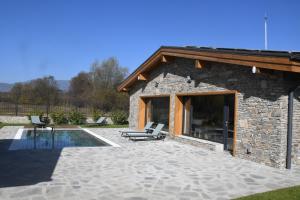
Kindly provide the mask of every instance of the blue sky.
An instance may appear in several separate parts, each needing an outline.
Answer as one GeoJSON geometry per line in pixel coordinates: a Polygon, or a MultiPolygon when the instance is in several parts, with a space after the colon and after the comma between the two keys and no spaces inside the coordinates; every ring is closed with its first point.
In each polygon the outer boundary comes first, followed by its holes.
{"type": "Polygon", "coordinates": [[[135,0],[117,1],[113,0],[101,1],[83,0],[79,1],[73,0],[48,0],[0,0],[0,82],[9,82],[24,81],[47,75],[53,75],[59,80],[69,79],[81,71],[88,71],[92,62],[96,60],[102,60],[112,56],[117,57],[121,65],[128,67],[131,72],[162,45],[187,46],[185,45],[237,48],[264,49],[264,23],[263,18],[266,11],[269,18],[269,49],[278,50],[300,51],[300,1],[294,0],[275,0],[271,1],[257,0],[180,0],[135,0]]]}

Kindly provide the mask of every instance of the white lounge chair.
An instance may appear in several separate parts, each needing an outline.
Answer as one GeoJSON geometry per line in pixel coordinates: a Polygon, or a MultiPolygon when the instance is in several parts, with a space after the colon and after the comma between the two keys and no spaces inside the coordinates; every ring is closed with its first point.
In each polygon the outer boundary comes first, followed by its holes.
{"type": "Polygon", "coordinates": [[[136,138],[147,138],[160,139],[166,137],[164,136],[166,135],[161,133],[162,129],[164,126],[164,124],[158,124],[155,129],[151,129],[154,131],[150,132],[141,132],[127,133],[127,137],[129,137],[129,139],[136,138]]]}
{"type": "Polygon", "coordinates": [[[144,128],[143,131],[130,130],[126,131],[118,131],[120,132],[122,137],[128,137],[127,134],[128,133],[145,133],[153,131],[150,129],[154,123],[155,122],[147,122],[147,123],[144,128]]]}

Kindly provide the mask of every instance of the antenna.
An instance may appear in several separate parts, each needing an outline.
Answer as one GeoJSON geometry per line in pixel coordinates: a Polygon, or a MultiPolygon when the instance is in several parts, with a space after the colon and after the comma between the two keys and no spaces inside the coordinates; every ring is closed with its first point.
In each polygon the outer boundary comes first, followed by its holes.
{"type": "Polygon", "coordinates": [[[265,14],[264,21],[265,35],[264,34],[265,38],[265,50],[269,49],[268,48],[268,42],[267,27],[267,21],[268,19],[267,14],[265,14]]]}

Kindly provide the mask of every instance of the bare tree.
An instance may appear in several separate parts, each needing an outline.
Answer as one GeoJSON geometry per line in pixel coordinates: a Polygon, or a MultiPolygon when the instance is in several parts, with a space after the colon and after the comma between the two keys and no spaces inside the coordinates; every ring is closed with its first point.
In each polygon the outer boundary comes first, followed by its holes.
{"type": "Polygon", "coordinates": [[[70,100],[73,105],[77,107],[82,107],[88,105],[89,103],[90,98],[92,89],[92,83],[89,74],[84,72],[80,72],[77,76],[72,78],[71,80],[68,95],[69,93],[70,100]]]}
{"type": "Polygon", "coordinates": [[[23,85],[20,83],[16,83],[12,88],[10,94],[11,94],[11,98],[15,105],[15,114],[17,117],[18,113],[18,106],[20,102],[22,95],[22,89],[23,85]]]}
{"type": "Polygon", "coordinates": [[[31,81],[31,83],[33,86],[33,92],[35,99],[38,104],[42,104],[46,106],[46,111],[47,117],[48,117],[50,105],[55,104],[58,100],[60,92],[57,83],[54,78],[53,76],[49,76],[47,77],[46,77],[38,79],[31,81]]]}
{"type": "MultiPolygon", "coordinates": [[[[115,109],[119,109],[120,105],[128,105],[128,96],[125,98],[119,98],[127,95],[124,94],[120,95],[116,89],[119,84],[124,80],[128,73],[128,69],[125,67],[121,67],[117,59],[112,57],[102,62],[101,63],[97,61],[92,64],[90,75],[91,77],[93,88],[91,98],[92,103],[94,108],[98,108],[107,111],[111,111],[115,109]]],[[[125,108],[129,106],[125,106],[125,108]]]]}

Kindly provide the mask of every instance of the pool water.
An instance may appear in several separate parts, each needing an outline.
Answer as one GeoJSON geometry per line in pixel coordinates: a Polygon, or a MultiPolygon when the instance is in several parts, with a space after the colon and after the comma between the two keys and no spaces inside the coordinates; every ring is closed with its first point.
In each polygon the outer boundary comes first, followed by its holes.
{"type": "Polygon", "coordinates": [[[82,147],[105,146],[110,146],[110,145],[88,133],[83,130],[57,130],[53,131],[47,130],[37,130],[35,135],[33,130],[23,130],[20,140],[14,140],[11,146],[10,150],[23,149],[61,149],[65,147],[82,147]]]}

